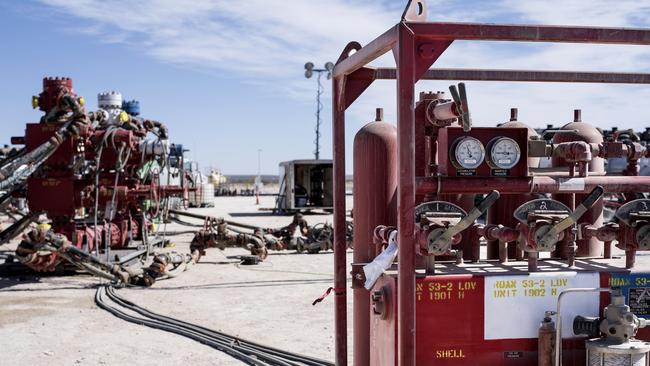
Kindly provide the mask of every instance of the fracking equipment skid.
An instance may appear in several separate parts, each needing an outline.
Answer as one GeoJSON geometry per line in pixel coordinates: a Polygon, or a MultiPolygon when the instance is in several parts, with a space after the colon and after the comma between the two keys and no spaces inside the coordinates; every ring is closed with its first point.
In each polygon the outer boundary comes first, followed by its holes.
{"type": "Polygon", "coordinates": [[[190,191],[183,170],[183,147],[168,144],[168,129],[160,122],[139,117],[140,110],[138,101],[123,101],[121,94],[115,92],[99,93],[98,98],[99,111],[86,113],[84,99],[74,93],[71,78],[57,78],[43,79],[43,92],[32,98],[32,105],[45,113],[39,123],[27,123],[24,136],[12,137],[12,144],[26,146],[4,152],[0,174],[0,189],[5,193],[0,200],[2,208],[7,207],[12,199],[21,198],[27,201],[29,212],[21,212],[23,216],[0,234],[0,242],[5,243],[18,235],[33,222],[38,222],[38,226],[26,234],[16,250],[15,256],[20,262],[37,271],[61,271],[63,267],[72,266],[115,281],[149,285],[158,278],[175,275],[200,259],[199,251],[185,255],[174,253],[155,253],[154,249],[165,243],[156,237],[155,222],[162,222],[167,214],[167,201],[174,196],[187,203],[190,191]],[[160,174],[163,170],[181,177],[179,185],[161,185],[160,174]]]}
{"type": "Polygon", "coordinates": [[[365,46],[351,41],[344,49],[333,71],[334,210],[335,336],[337,365],[348,365],[345,235],[345,110],[377,79],[397,80],[397,129],[383,120],[381,112],[357,133],[354,143],[354,260],[352,264],[354,365],[583,365],[648,365],[650,333],[643,317],[650,317],[650,262],[645,254],[650,248],[650,177],[638,176],[638,161],[650,157],[650,148],[637,139],[607,138],[583,120],[577,109],[572,120],[547,140],[518,120],[514,109],[509,121],[497,127],[473,127],[470,94],[463,83],[450,86],[450,98],[443,92],[415,94],[415,83],[420,80],[468,80],[650,84],[650,74],[513,70],[431,69],[439,57],[457,40],[587,43],[650,45],[650,30],[636,29],[428,22],[426,1],[411,1],[404,12],[401,21],[365,46]],[[396,59],[396,68],[375,68],[367,65],[391,50],[396,59]],[[624,201],[615,206],[615,220],[603,221],[603,201],[615,197],[624,201]],[[626,167],[614,175],[605,175],[605,159],[623,159],[626,167]],[[540,167],[540,160],[549,161],[550,167],[540,167]]]}
{"type": "Polygon", "coordinates": [[[67,269],[78,269],[121,283],[150,286],[158,279],[175,276],[200,260],[207,248],[233,246],[249,248],[254,262],[265,259],[269,249],[292,249],[316,252],[332,248],[332,226],[328,224],[312,227],[300,224],[300,235],[296,235],[295,225],[276,229],[266,229],[170,209],[172,198],[187,208],[194,190],[192,172],[185,169],[183,145],[168,144],[168,132],[165,124],[140,117],[140,104],[137,100],[125,101],[120,93],[113,91],[98,94],[98,112],[86,112],[84,99],[74,93],[71,78],[58,78],[43,79],[43,92],[32,98],[32,106],[46,113],[38,123],[27,123],[24,136],[12,137],[12,144],[25,146],[19,149],[2,149],[0,156],[0,209],[14,217],[14,223],[0,233],[0,244],[10,241],[36,222],[37,226],[26,233],[12,257],[37,272],[61,272],[67,269]],[[155,224],[167,221],[170,213],[203,219],[202,229],[196,231],[188,254],[158,251],[165,243],[165,233],[156,228],[155,224]],[[11,202],[17,199],[25,200],[28,208],[10,214],[11,202]],[[166,178],[167,184],[161,183],[161,174],[166,178]]]}

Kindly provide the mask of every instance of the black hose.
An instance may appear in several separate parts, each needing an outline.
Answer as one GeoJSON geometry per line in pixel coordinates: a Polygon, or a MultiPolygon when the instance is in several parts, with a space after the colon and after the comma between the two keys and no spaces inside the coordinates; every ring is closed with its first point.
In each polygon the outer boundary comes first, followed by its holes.
{"type": "Polygon", "coordinates": [[[289,352],[243,340],[229,335],[190,323],[154,313],[131,302],[117,295],[113,287],[103,286],[98,289],[95,299],[98,305],[121,319],[182,335],[224,352],[242,361],[253,365],[284,366],[298,366],[302,365],[315,366],[329,366],[334,364],[326,361],[289,352]],[[102,297],[104,293],[115,303],[146,318],[141,318],[127,314],[107,304],[102,297]]]}
{"type": "Polygon", "coordinates": [[[322,365],[330,365],[325,361],[281,350],[247,341],[227,335],[224,333],[216,331],[197,325],[161,315],[152,312],[133,303],[128,300],[118,296],[111,286],[107,291],[108,296],[115,302],[133,311],[150,318],[161,321],[169,322],[176,325],[187,328],[210,337],[223,338],[230,343],[234,342],[244,347],[247,347],[265,352],[270,352],[295,360],[304,364],[317,366],[322,365]]]}
{"type": "Polygon", "coordinates": [[[169,216],[169,220],[185,226],[196,227],[204,227],[204,225],[202,224],[194,224],[177,218],[173,216],[169,216]]]}
{"type": "Polygon", "coordinates": [[[187,230],[185,231],[167,231],[159,232],[159,236],[173,236],[191,234],[195,234],[196,232],[196,230],[187,230]]]}
{"type": "Polygon", "coordinates": [[[104,301],[103,296],[106,291],[106,286],[102,286],[96,291],[95,301],[99,307],[111,313],[117,317],[132,323],[143,325],[153,328],[170,332],[184,336],[210,346],[230,355],[235,358],[245,362],[251,365],[267,366],[268,364],[260,362],[257,360],[232,348],[225,346],[219,342],[212,341],[190,332],[186,331],[185,332],[180,328],[172,326],[153,320],[148,320],[130,315],[121,311],[116,308],[109,305],[104,301]]]}
{"type": "Polygon", "coordinates": [[[0,233],[0,245],[4,244],[8,242],[16,237],[24,231],[31,223],[35,221],[38,215],[35,213],[29,213],[23,217],[1,232],[0,233]]]}
{"type": "MultiPolygon", "coordinates": [[[[125,299],[120,297],[115,293],[113,288],[108,288],[107,293],[111,300],[133,311],[150,318],[161,321],[169,322],[178,326],[187,328],[210,337],[223,339],[230,344],[235,343],[241,347],[257,349],[263,352],[272,351],[285,357],[296,359],[305,364],[305,359],[313,361],[306,364],[311,365],[323,365],[324,361],[307,357],[276,349],[246,341],[215,331],[193,324],[176,319],[160,315],[149,311],[125,299]]],[[[282,360],[280,364],[285,364],[282,360]]]]}

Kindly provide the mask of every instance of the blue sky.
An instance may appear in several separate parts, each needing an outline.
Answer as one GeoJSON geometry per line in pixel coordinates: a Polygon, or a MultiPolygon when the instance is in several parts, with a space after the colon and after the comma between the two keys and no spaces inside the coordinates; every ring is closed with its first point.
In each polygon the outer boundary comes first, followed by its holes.
{"type": "MultiPolygon", "coordinates": [[[[96,93],[116,89],[130,99],[140,99],[144,116],[168,123],[173,141],[183,143],[191,149],[190,157],[198,159],[203,167],[215,166],[230,174],[256,173],[258,148],[263,150],[262,173],[276,174],[278,161],[312,157],[316,80],[303,77],[303,63],[312,60],[318,67],[328,61],[335,61],[345,44],[352,39],[366,43],[399,20],[403,1],[318,0],[181,1],[69,0],[11,1],[0,1],[0,68],[4,86],[0,90],[0,107],[4,114],[0,142],[8,142],[11,135],[22,135],[25,121],[36,121],[40,114],[30,108],[30,96],[40,92],[42,76],[72,76],[76,91],[87,98],[91,110],[96,108],[96,93]]],[[[520,119],[533,126],[560,125],[570,120],[573,108],[583,108],[583,119],[603,127],[612,126],[642,128],[650,124],[647,112],[650,89],[642,86],[467,83],[474,124],[488,126],[507,120],[509,107],[520,107],[520,119]]],[[[435,66],[448,67],[518,68],[573,70],[650,71],[650,47],[560,45],[456,42],[435,66]]],[[[650,27],[650,7],[641,1],[617,1],[614,7],[610,1],[429,1],[429,20],[650,27]]],[[[349,110],[347,118],[348,168],[351,172],[351,144],[355,131],[374,117],[374,107],[386,107],[386,120],[394,120],[395,90],[391,82],[378,82],[349,110]]],[[[325,85],[321,156],[331,158],[330,84],[325,85]]],[[[445,90],[450,82],[421,82],[417,90],[445,90]]],[[[392,59],[384,56],[376,65],[392,65],[392,59]]]]}

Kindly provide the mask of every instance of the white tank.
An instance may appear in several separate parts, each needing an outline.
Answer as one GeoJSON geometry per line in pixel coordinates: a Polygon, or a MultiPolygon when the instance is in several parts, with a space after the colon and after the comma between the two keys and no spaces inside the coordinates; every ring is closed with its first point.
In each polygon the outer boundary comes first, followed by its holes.
{"type": "Polygon", "coordinates": [[[113,91],[108,92],[100,93],[98,95],[98,107],[102,109],[108,110],[113,109],[121,109],[123,100],[121,93],[113,91]]]}
{"type": "Polygon", "coordinates": [[[201,206],[204,207],[213,207],[214,205],[214,185],[209,183],[202,183],[201,186],[202,195],[201,200],[202,198],[201,206]]]}
{"type": "Polygon", "coordinates": [[[190,206],[195,207],[214,207],[214,185],[210,183],[200,183],[196,185],[197,190],[190,192],[190,206]]]}
{"type": "Polygon", "coordinates": [[[104,113],[104,122],[101,124],[104,126],[116,126],[121,125],[120,117],[123,112],[121,108],[122,104],[122,97],[121,93],[113,91],[108,92],[100,93],[98,95],[98,105],[100,109],[99,112],[104,113]]]}

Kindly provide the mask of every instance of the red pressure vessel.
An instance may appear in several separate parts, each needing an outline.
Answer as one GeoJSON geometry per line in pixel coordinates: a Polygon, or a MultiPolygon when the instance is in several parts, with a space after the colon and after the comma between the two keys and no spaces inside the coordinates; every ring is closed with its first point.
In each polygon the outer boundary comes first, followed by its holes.
{"type": "MultiPolygon", "coordinates": [[[[596,128],[589,124],[581,121],[581,110],[574,110],[574,121],[564,126],[560,129],[568,132],[555,133],[552,142],[556,144],[564,142],[579,141],[583,141],[589,143],[603,143],[603,136],[596,128]]],[[[576,240],[577,247],[576,257],[594,257],[603,255],[603,244],[596,237],[585,239],[580,239],[576,240]]],[[[586,223],[592,224],[597,227],[603,226],[603,205],[602,198],[578,220],[578,225],[586,223]]],[[[605,175],[604,158],[593,157],[589,165],[588,173],[598,175],[605,175]]],[[[566,204],[568,207],[573,208],[574,200],[572,194],[555,194],[554,198],[566,204]]],[[[568,164],[564,159],[557,157],[552,157],[552,167],[558,167],[567,166],[568,164]]],[[[566,248],[569,243],[563,242],[559,244],[559,250],[556,254],[566,259],[566,248]]],[[[586,194],[575,194],[575,205],[578,205],[586,196],[586,194]]],[[[578,178],[576,185],[580,182],[578,178]]]]}
{"type": "MultiPolygon", "coordinates": [[[[369,123],[359,130],[355,137],[353,151],[354,156],[353,195],[354,229],[354,246],[353,263],[367,263],[373,260],[377,253],[377,249],[373,242],[373,230],[379,225],[385,225],[396,226],[397,184],[397,132],[396,127],[389,123],[383,121],[383,110],[378,107],[376,120],[369,123]]],[[[354,366],[365,366],[369,365],[370,340],[368,336],[370,332],[370,315],[371,311],[370,294],[368,290],[362,288],[353,290],[353,332],[354,366]]]]}
{"type": "Polygon", "coordinates": [[[71,79],[66,77],[45,77],[43,80],[43,92],[37,97],[33,97],[33,106],[34,108],[38,107],[41,111],[48,112],[58,103],[58,98],[60,97],[63,90],[67,90],[67,92],[72,94],[74,93],[71,79]]]}

